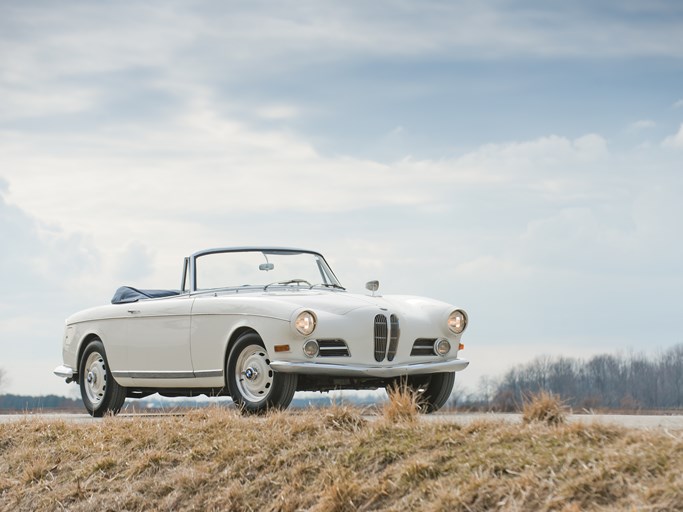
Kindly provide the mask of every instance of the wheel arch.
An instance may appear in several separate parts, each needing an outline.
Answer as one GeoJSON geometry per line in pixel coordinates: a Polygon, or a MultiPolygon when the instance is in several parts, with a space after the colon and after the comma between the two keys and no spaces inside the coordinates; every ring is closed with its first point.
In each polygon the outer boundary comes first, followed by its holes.
{"type": "Polygon", "coordinates": [[[80,370],[81,360],[84,352],[86,348],[90,343],[95,340],[100,340],[104,345],[104,343],[99,335],[93,332],[84,335],[78,348],[76,363],[76,377],[73,382],[80,383],[80,370]]]}
{"type": "Polygon", "coordinates": [[[238,339],[244,334],[253,333],[257,335],[262,339],[261,335],[259,334],[257,330],[252,327],[248,326],[240,326],[233,331],[230,336],[226,345],[223,361],[224,379],[224,383],[227,388],[228,382],[228,377],[226,369],[227,365],[228,358],[233,347],[238,339]]]}

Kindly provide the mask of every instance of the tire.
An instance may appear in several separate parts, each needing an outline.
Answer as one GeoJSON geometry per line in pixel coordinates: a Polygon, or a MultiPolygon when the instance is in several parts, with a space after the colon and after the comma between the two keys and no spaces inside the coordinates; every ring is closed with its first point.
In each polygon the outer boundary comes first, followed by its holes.
{"type": "Polygon", "coordinates": [[[240,336],[230,351],[226,364],[227,386],[233,401],[242,412],[256,414],[263,413],[273,409],[286,409],[291,402],[296,388],[297,376],[293,374],[278,373],[271,370],[269,356],[259,335],[255,333],[247,333],[240,336]]]}
{"type": "Polygon", "coordinates": [[[81,358],[79,368],[79,379],[82,398],[85,407],[92,417],[101,417],[108,413],[117,414],[120,410],[126,398],[126,389],[118,384],[112,376],[107,359],[103,344],[100,339],[95,339],[86,346],[81,358]]]}
{"type": "Polygon", "coordinates": [[[449,372],[445,373],[436,373],[432,374],[411,376],[400,382],[404,382],[415,391],[419,393],[420,412],[425,413],[432,413],[440,409],[448,400],[453,389],[455,378],[455,372],[449,372]]]}

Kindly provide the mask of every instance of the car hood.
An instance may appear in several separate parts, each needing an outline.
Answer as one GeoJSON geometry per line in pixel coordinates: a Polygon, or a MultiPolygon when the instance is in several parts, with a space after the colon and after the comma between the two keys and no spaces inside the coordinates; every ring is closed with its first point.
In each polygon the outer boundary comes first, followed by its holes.
{"type": "Polygon", "coordinates": [[[339,315],[343,315],[360,308],[371,307],[400,312],[408,310],[432,310],[436,308],[450,308],[448,304],[438,301],[422,297],[393,295],[385,296],[373,296],[357,294],[347,292],[327,291],[298,291],[296,292],[269,292],[263,293],[264,298],[285,302],[297,307],[320,310],[339,315]]]}

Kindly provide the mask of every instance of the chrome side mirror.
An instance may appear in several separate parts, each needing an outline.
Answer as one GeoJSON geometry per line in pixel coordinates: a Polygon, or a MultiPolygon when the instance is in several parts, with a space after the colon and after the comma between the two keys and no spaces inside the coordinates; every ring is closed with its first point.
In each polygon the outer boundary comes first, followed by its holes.
{"type": "Polygon", "coordinates": [[[379,289],[379,281],[375,280],[366,283],[365,288],[366,286],[366,289],[374,293],[379,289]]]}

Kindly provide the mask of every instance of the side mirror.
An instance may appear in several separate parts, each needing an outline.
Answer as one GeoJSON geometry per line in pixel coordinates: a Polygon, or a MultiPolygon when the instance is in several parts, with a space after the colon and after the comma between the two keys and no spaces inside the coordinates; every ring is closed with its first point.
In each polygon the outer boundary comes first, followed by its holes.
{"type": "Polygon", "coordinates": [[[379,289],[379,281],[375,280],[366,283],[366,286],[365,284],[366,289],[374,293],[375,292],[379,289]]]}

